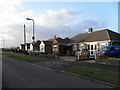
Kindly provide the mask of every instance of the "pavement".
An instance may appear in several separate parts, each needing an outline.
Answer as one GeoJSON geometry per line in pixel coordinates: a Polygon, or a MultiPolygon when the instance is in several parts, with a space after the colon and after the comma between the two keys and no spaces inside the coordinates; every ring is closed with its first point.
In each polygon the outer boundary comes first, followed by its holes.
{"type": "Polygon", "coordinates": [[[97,68],[102,69],[115,71],[119,71],[120,73],[120,68],[119,70],[120,67],[107,65],[100,64],[96,64],[95,61],[95,60],[90,59],[92,60],[87,60],[75,61],[75,57],[71,56],[68,56],[60,57],[57,59],[43,57],[39,57],[33,56],[31,57],[40,58],[47,59],[47,61],[39,62],[41,61],[35,62],[37,61],[33,61],[29,62],[31,63],[42,66],[52,69],[57,70],[62,70],[73,67],[80,66],[88,66],[97,68]]]}
{"type": "MultiPolygon", "coordinates": [[[[7,57],[8,56],[3,56],[2,61],[2,74],[3,72],[2,81],[2,86],[3,90],[5,88],[112,88],[111,86],[105,85],[98,82],[96,82],[73,76],[58,72],[50,70],[40,65],[35,64],[32,62],[23,61],[7,57]]],[[[58,60],[58,62],[55,61],[56,59],[53,60],[49,61],[46,62],[52,62],[51,65],[55,64],[59,65],[59,64],[63,66],[63,63],[67,61],[62,60],[58,60]]],[[[40,64],[40,62],[35,62],[38,63],[40,64]]],[[[43,63],[42,61],[41,63],[43,63]]]]}
{"type": "Polygon", "coordinates": [[[64,60],[67,61],[75,61],[76,59],[76,57],[74,56],[61,56],[63,57],[59,57],[59,58],[64,60]]]}

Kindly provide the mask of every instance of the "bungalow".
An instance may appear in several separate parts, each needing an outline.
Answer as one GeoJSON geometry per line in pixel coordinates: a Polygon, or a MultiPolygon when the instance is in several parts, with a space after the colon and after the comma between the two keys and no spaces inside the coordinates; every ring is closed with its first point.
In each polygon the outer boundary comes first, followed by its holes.
{"type": "Polygon", "coordinates": [[[54,36],[56,37],[49,39],[45,41],[41,41],[37,40],[36,42],[32,43],[21,44],[21,47],[23,51],[28,51],[34,49],[39,50],[45,53],[51,54],[66,55],[74,55],[77,50],[80,49],[89,49],[90,53],[90,55],[94,55],[95,53],[96,52],[100,50],[105,46],[114,45],[120,45],[120,34],[116,32],[112,31],[108,29],[105,29],[97,31],[93,31],[93,30],[94,29],[90,28],[89,27],[88,32],[79,34],[71,38],[72,39],[66,38],[63,39],[59,37],[54,36]]]}
{"type": "Polygon", "coordinates": [[[52,48],[53,44],[52,46],[54,40],[59,38],[61,37],[56,37],[56,36],[53,38],[51,38],[45,41],[41,41],[40,47],[40,51],[41,51],[48,54],[53,54],[52,51],[53,51],[52,48]]]}
{"type": "Polygon", "coordinates": [[[25,44],[20,44],[21,46],[21,50],[23,51],[27,50],[25,48],[25,44]]]}
{"type": "Polygon", "coordinates": [[[41,41],[40,46],[40,51],[41,51],[47,54],[52,54],[52,41],[41,41]]]}
{"type": "Polygon", "coordinates": [[[69,43],[70,39],[68,38],[63,39],[61,38],[57,38],[53,41],[52,46],[52,54],[65,55],[66,55],[67,45],[69,43]]]}
{"type": "Polygon", "coordinates": [[[89,28],[87,33],[82,33],[75,36],[71,38],[69,45],[72,45],[72,49],[74,53],[75,52],[79,49],[89,49],[90,53],[90,55],[94,55],[96,51],[97,51],[101,50],[104,46],[115,45],[120,45],[120,34],[110,30],[109,29],[105,29],[97,31],[93,31],[93,29],[91,28],[89,28]]]}
{"type": "Polygon", "coordinates": [[[36,50],[40,51],[38,50],[40,50],[40,47],[41,41],[39,40],[35,41],[34,42],[32,45],[33,45],[33,49],[36,50]]]}
{"type": "Polygon", "coordinates": [[[29,51],[33,49],[33,45],[30,43],[24,43],[26,44],[21,44],[21,50],[24,51],[29,51]]]}

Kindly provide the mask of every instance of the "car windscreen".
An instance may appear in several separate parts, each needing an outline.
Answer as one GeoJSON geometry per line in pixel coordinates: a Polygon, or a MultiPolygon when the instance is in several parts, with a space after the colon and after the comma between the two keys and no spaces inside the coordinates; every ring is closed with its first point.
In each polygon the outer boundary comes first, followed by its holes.
{"type": "Polygon", "coordinates": [[[104,51],[109,51],[110,49],[110,47],[105,47],[101,50],[104,51]]]}

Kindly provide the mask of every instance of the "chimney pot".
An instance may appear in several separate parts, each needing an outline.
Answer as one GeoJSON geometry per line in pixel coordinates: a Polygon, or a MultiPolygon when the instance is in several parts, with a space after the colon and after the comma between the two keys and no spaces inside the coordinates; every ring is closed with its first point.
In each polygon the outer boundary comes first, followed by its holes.
{"type": "Polygon", "coordinates": [[[88,28],[88,33],[89,33],[93,32],[93,28],[88,28]]]}
{"type": "Polygon", "coordinates": [[[54,38],[57,39],[57,36],[55,34],[54,38]]]}

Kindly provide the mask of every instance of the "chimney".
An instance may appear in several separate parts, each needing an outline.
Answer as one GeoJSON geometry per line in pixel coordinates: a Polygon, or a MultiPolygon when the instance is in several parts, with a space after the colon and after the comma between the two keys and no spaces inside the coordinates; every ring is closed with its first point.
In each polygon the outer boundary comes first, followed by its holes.
{"type": "Polygon", "coordinates": [[[57,39],[57,36],[55,34],[54,38],[57,39]]]}
{"type": "Polygon", "coordinates": [[[89,33],[93,32],[93,28],[88,28],[88,33],[89,33]]]}

